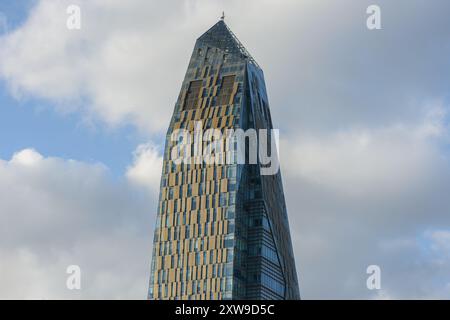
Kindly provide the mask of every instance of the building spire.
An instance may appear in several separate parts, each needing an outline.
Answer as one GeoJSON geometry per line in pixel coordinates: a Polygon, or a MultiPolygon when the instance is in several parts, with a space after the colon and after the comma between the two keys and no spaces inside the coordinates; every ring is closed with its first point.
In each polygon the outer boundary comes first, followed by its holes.
{"type": "Polygon", "coordinates": [[[223,11],[221,19],[215,24],[202,35],[198,39],[201,43],[208,45],[208,46],[217,48],[231,54],[241,54],[246,57],[255,65],[259,67],[256,62],[230,29],[228,27],[224,21],[225,15],[223,11]]]}

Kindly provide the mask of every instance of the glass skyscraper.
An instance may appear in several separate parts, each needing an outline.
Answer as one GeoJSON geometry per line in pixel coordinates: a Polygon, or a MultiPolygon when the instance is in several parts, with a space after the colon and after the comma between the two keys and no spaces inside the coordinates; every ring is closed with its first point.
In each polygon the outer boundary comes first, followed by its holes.
{"type": "MultiPolygon", "coordinates": [[[[196,42],[167,133],[153,250],[148,299],[299,299],[300,295],[280,171],[273,174],[261,174],[264,165],[259,161],[255,163],[240,163],[224,159],[236,160],[237,141],[232,140],[231,148],[219,148],[213,153],[217,163],[206,163],[195,161],[176,162],[172,153],[179,141],[173,139],[174,133],[181,130],[194,132],[197,125],[203,130],[217,129],[223,132],[227,129],[253,130],[272,129],[272,123],[266,91],[263,71],[227,26],[222,19],[201,36],[196,42]]],[[[245,160],[250,158],[249,151],[244,151],[245,160]]],[[[208,144],[200,140],[202,146],[208,144]]]]}

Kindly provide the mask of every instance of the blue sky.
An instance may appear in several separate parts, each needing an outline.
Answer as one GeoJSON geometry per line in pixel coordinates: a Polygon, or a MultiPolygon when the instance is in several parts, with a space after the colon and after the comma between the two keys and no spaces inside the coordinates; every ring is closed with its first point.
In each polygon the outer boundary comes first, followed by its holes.
{"type": "Polygon", "coordinates": [[[450,76],[450,3],[446,0],[421,1],[311,0],[187,0],[183,1],[111,0],[59,0],[12,1],[0,0],[0,22],[6,17],[8,29],[0,35],[0,262],[0,298],[146,298],[152,233],[157,202],[163,140],[195,40],[215,23],[225,9],[227,23],[264,70],[273,121],[280,129],[281,166],[302,298],[450,298],[450,153],[449,100],[450,76]],[[76,293],[65,288],[66,266],[76,263],[85,271],[84,289],[76,293]],[[382,271],[382,290],[372,292],[366,288],[366,267],[377,263],[382,271]],[[381,7],[382,30],[369,31],[366,26],[366,7],[375,2],[381,7]],[[77,32],[66,29],[67,5],[76,4],[81,7],[82,27],[77,32]],[[267,16],[273,21],[267,28],[267,16]]]}
{"type": "MultiPolygon", "coordinates": [[[[2,1],[0,4],[0,11],[7,17],[8,23],[7,22],[8,29],[14,29],[24,21],[30,9],[37,1],[31,0],[24,0],[22,1],[2,1]]],[[[4,30],[0,30],[3,32],[4,30]]]]}
{"type": "Polygon", "coordinates": [[[111,130],[93,127],[84,123],[79,114],[70,114],[64,115],[58,114],[48,107],[50,103],[31,98],[20,100],[14,98],[5,90],[4,81],[0,87],[0,104],[4,107],[0,108],[0,126],[1,130],[0,141],[1,148],[0,157],[4,159],[9,159],[15,151],[27,148],[35,148],[45,155],[50,156],[56,156],[88,162],[101,162],[108,166],[114,175],[122,175],[127,165],[131,162],[133,149],[144,140],[133,127],[123,128],[111,130]]]}
{"type": "MultiPolygon", "coordinates": [[[[0,80],[0,87],[0,145],[0,158],[9,159],[18,150],[29,148],[35,148],[45,155],[54,156],[94,163],[99,161],[109,167],[113,175],[121,176],[132,159],[132,153],[136,146],[146,141],[145,135],[139,133],[133,125],[126,125],[110,129],[101,124],[87,123],[79,113],[57,114],[51,107],[53,102],[26,95],[18,97],[13,96],[5,80],[0,80]]],[[[0,10],[7,19],[8,32],[11,32],[22,24],[26,19],[29,12],[37,1],[32,0],[20,1],[4,1],[0,1],[0,10]]]]}

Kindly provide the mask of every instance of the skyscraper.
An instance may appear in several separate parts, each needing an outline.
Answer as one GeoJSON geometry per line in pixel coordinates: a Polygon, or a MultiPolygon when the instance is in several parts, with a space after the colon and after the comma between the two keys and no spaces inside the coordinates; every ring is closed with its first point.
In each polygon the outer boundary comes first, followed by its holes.
{"type": "MultiPolygon", "coordinates": [[[[197,39],[166,136],[160,196],[154,238],[148,299],[300,299],[299,290],[280,171],[276,170],[273,174],[262,174],[264,165],[260,161],[250,162],[249,148],[244,151],[245,163],[236,162],[237,140],[232,140],[231,148],[220,147],[212,153],[217,161],[213,163],[204,163],[195,157],[181,163],[174,160],[173,153],[186,145],[173,138],[176,131],[195,132],[195,128],[204,130],[217,129],[222,133],[227,129],[240,129],[255,132],[262,129],[272,129],[272,123],[262,70],[227,26],[222,19],[197,39]]],[[[207,134],[200,136],[200,147],[206,147],[204,139],[207,134]]],[[[189,152],[198,147],[193,144],[188,146],[189,152]]],[[[275,152],[269,143],[269,152],[275,152]]],[[[250,144],[249,134],[245,146],[250,144]]]]}

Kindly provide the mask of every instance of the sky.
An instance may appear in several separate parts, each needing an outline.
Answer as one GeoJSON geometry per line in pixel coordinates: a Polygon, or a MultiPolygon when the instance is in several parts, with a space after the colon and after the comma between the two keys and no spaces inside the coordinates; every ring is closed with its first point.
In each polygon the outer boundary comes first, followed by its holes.
{"type": "Polygon", "coordinates": [[[447,0],[348,1],[276,0],[223,1],[191,0],[175,1],[113,0],[0,0],[0,298],[53,299],[146,299],[153,230],[155,220],[164,138],[195,40],[219,19],[224,10],[227,23],[264,71],[274,126],[280,129],[280,161],[302,299],[450,299],[450,177],[449,154],[450,22],[447,16],[450,6],[447,0]],[[82,290],[68,290],[66,267],[79,264],[82,274],[82,290]],[[66,26],[68,5],[75,4],[81,8],[81,30],[69,30],[66,26]],[[368,30],[366,8],[373,3],[381,8],[381,30],[368,30]],[[379,265],[381,272],[381,290],[369,290],[366,285],[368,265],[379,265]]]}

